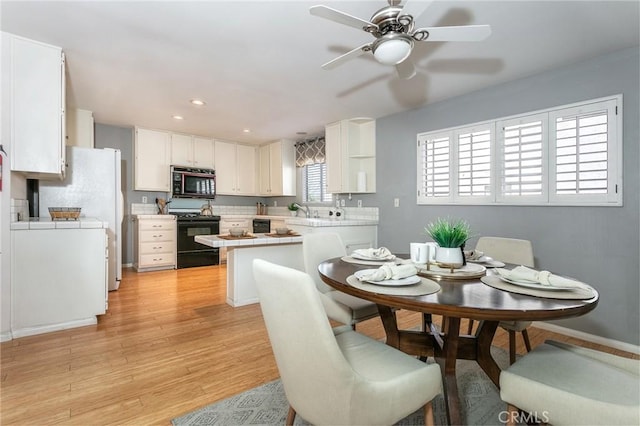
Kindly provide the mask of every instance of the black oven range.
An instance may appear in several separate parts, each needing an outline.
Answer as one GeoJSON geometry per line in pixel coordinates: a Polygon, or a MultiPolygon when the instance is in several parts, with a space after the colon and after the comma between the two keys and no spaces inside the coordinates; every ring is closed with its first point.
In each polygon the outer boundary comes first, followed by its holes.
{"type": "Polygon", "coordinates": [[[215,235],[219,234],[219,228],[220,216],[200,215],[197,213],[175,213],[177,221],[177,269],[219,264],[219,249],[211,247],[195,242],[195,236],[200,235],[215,235]]]}

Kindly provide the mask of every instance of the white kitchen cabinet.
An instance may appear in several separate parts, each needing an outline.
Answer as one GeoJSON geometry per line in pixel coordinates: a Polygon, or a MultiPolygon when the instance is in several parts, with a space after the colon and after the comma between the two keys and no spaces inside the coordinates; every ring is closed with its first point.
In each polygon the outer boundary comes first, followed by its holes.
{"type": "Polygon", "coordinates": [[[376,193],[376,139],[375,120],[367,118],[356,118],[332,123],[325,126],[327,189],[329,193],[376,193]]]}
{"type": "Polygon", "coordinates": [[[11,241],[12,247],[11,266],[12,334],[14,338],[97,323],[96,316],[105,313],[107,301],[108,277],[107,267],[108,257],[106,230],[102,228],[88,229],[28,229],[11,231],[11,241]]]}
{"type": "Polygon", "coordinates": [[[174,215],[161,215],[155,216],[151,215],[151,217],[141,216],[136,217],[135,221],[134,240],[134,267],[138,272],[165,269],[175,269],[177,264],[177,223],[174,215]]]}
{"type": "Polygon", "coordinates": [[[260,194],[266,196],[296,196],[295,156],[295,152],[294,141],[284,139],[264,145],[259,148],[260,194]]]}
{"type": "Polygon", "coordinates": [[[244,145],[231,142],[216,140],[214,153],[216,174],[216,193],[220,195],[256,195],[256,148],[253,146],[244,145]]]}
{"type": "Polygon", "coordinates": [[[135,132],[134,157],[134,190],[170,192],[170,133],[168,132],[146,129],[136,127],[135,132]]]}
{"type": "MultiPolygon", "coordinates": [[[[248,232],[252,232],[253,228],[252,220],[248,219],[226,219],[222,216],[221,218],[219,226],[219,231],[220,235],[229,235],[230,229],[242,229],[248,232]]],[[[226,263],[227,257],[227,250],[225,247],[221,247],[219,252],[220,258],[220,263],[226,263]]]]}
{"type": "Polygon", "coordinates": [[[94,119],[93,114],[91,111],[79,109],[66,109],[66,145],[88,148],[95,148],[94,135],[94,119]]]}
{"type": "Polygon", "coordinates": [[[41,179],[63,179],[65,171],[65,66],[64,55],[61,48],[16,36],[2,32],[2,60],[3,64],[2,77],[3,97],[8,97],[8,102],[3,102],[3,126],[8,126],[10,141],[11,170],[23,172],[29,177],[41,179]]]}
{"type": "Polygon", "coordinates": [[[171,165],[176,165],[195,168],[205,168],[214,169],[214,140],[196,136],[173,133],[171,135],[171,165]]]}

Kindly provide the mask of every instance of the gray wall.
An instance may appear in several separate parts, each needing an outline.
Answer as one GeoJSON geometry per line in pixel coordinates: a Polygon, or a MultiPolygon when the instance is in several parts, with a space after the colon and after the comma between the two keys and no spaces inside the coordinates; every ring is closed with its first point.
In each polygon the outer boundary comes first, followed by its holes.
{"type": "Polygon", "coordinates": [[[396,251],[408,252],[408,242],[426,240],[424,226],[439,216],[461,217],[467,220],[477,234],[520,238],[532,240],[537,267],[572,276],[591,284],[600,292],[601,299],[597,308],[587,316],[557,322],[558,325],[636,345],[640,343],[639,293],[640,223],[639,192],[639,80],[640,74],[638,49],[634,48],[490,88],[407,112],[377,120],[377,194],[365,197],[364,205],[378,205],[380,209],[379,244],[396,251]],[[424,132],[527,112],[619,93],[623,93],[624,177],[624,207],[524,207],[502,206],[416,206],[416,133],[424,132]],[[400,198],[400,208],[393,208],[393,198],[400,198]]]}

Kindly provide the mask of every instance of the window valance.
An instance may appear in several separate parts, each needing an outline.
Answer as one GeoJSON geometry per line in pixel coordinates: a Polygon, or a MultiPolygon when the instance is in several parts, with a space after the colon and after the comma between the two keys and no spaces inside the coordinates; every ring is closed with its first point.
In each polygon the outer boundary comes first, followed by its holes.
{"type": "Polygon", "coordinates": [[[296,166],[301,167],[307,165],[325,163],[325,141],[324,137],[318,137],[318,138],[296,142],[295,146],[296,148],[296,166]]]}

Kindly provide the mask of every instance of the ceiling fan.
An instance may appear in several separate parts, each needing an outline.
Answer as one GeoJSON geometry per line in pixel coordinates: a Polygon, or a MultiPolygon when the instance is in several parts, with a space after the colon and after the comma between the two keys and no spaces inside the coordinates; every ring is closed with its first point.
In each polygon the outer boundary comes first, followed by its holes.
{"type": "Polygon", "coordinates": [[[373,42],[362,45],[322,65],[322,69],[332,69],[346,62],[367,52],[372,52],[377,61],[386,65],[394,65],[399,78],[410,79],[416,74],[414,64],[409,58],[415,42],[435,41],[439,42],[448,41],[481,41],[487,38],[491,33],[491,27],[487,25],[475,25],[415,28],[415,21],[427,8],[434,0],[419,1],[415,0],[407,0],[404,5],[400,7],[400,0],[388,0],[389,5],[375,12],[369,21],[361,19],[329,7],[321,5],[310,7],[310,14],[330,20],[335,22],[357,28],[371,34],[376,38],[373,42]]]}

